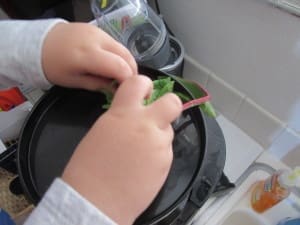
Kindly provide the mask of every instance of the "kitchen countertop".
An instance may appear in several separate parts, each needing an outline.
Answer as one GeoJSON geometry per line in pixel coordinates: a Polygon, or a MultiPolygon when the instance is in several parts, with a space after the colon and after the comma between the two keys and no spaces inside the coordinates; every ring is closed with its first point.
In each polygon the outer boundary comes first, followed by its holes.
{"type": "Polygon", "coordinates": [[[221,114],[216,118],[223,132],[226,144],[226,159],[224,171],[226,175],[227,175],[231,182],[235,182],[238,177],[255,161],[264,150],[261,146],[245,133],[235,125],[223,116],[221,114]]]}
{"type": "MultiPolygon", "coordinates": [[[[261,146],[245,133],[235,125],[223,116],[219,115],[217,118],[217,120],[221,128],[222,128],[225,139],[226,145],[226,161],[224,171],[228,177],[231,182],[235,182],[247,169],[249,166],[255,162],[261,162],[269,165],[275,169],[285,168],[287,166],[274,157],[261,146]]],[[[201,208],[196,214],[189,224],[200,225],[206,224],[214,215],[218,210],[222,209],[222,205],[228,200],[229,196],[225,196],[217,199],[215,198],[210,198],[201,208]]],[[[233,190],[237,192],[238,187],[233,190]]]]}

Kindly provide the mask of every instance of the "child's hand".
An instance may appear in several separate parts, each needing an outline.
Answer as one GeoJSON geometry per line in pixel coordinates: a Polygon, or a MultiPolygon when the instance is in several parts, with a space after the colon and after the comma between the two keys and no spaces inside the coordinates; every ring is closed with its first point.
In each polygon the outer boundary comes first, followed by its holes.
{"type": "Polygon", "coordinates": [[[42,50],[42,65],[46,77],[51,83],[67,87],[80,88],[84,88],[90,90],[98,90],[108,85],[113,78],[121,82],[133,75],[137,74],[137,66],[133,57],[126,48],[103,31],[95,26],[84,23],[59,23],[49,32],[44,42],[42,50]]]}
{"type": "Polygon", "coordinates": [[[173,156],[172,148],[173,130],[170,123],[181,113],[182,105],[179,99],[176,95],[170,93],[165,95],[152,104],[144,106],[143,101],[150,93],[152,89],[152,83],[149,78],[142,76],[134,76],[123,82],[117,91],[110,109],[104,114],[98,120],[81,142],[77,148],[66,168],[63,175],[63,179],[101,210],[119,224],[130,224],[150,205],[162,186],[168,174],[171,164],[173,156]]]}

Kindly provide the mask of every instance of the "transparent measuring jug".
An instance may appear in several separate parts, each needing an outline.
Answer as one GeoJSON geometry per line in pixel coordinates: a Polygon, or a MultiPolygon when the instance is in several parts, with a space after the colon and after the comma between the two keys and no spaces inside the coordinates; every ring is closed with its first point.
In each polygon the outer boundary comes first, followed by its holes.
{"type": "Polygon", "coordinates": [[[139,64],[157,68],[161,68],[167,63],[171,53],[170,48],[169,37],[163,21],[151,8],[144,0],[92,0],[91,4],[92,10],[98,25],[100,27],[128,48],[136,59],[139,64]]]}

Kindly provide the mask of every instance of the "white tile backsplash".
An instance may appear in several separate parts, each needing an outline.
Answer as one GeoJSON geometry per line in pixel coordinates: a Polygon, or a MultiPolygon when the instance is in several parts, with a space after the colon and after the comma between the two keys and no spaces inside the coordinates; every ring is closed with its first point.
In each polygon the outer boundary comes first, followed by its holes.
{"type": "Polygon", "coordinates": [[[210,71],[198,63],[192,58],[187,55],[185,57],[184,71],[183,76],[187,79],[196,81],[202,85],[207,88],[212,98],[211,102],[215,107],[218,112],[224,115],[229,119],[232,120],[234,119],[243,100],[245,96],[237,90],[219,78],[210,71]],[[222,103],[226,102],[226,104],[222,103]]]}
{"type": "Polygon", "coordinates": [[[230,85],[213,73],[198,63],[190,57],[186,56],[184,77],[204,84],[212,96],[212,102],[217,111],[228,119],[232,121],[245,132],[260,144],[266,149],[270,147],[279,135],[283,132],[287,125],[274,116],[274,115],[267,111],[244,94],[230,85]]]}
{"type": "Polygon", "coordinates": [[[196,81],[202,85],[202,86],[206,87],[209,75],[211,72],[197,63],[196,61],[187,55],[185,57],[184,66],[183,77],[187,79],[196,81]]]}
{"type": "Polygon", "coordinates": [[[266,149],[270,146],[273,142],[283,131],[286,125],[280,121],[271,114],[266,111],[250,99],[247,97],[241,106],[239,111],[234,121],[235,124],[245,131],[251,136],[266,149]]]}
{"type": "Polygon", "coordinates": [[[300,132],[300,94],[299,90],[300,84],[300,78],[299,74],[300,68],[300,31],[299,27],[300,18],[278,9],[266,1],[250,0],[228,0],[224,1],[212,0],[189,1],[173,0],[171,5],[168,1],[159,1],[160,10],[169,26],[185,47],[185,52],[197,62],[216,74],[222,79],[246,95],[269,112],[295,130],[300,132]]]}
{"type": "Polygon", "coordinates": [[[295,149],[291,151],[285,156],[280,160],[287,165],[292,168],[295,168],[296,166],[300,166],[300,146],[298,145],[295,149]]]}
{"type": "MultiPolygon", "coordinates": [[[[203,68],[203,71],[211,71],[219,77],[213,88],[220,86],[220,81],[225,81],[221,91],[209,89],[213,96],[213,102],[220,112],[225,112],[226,117],[235,119],[234,113],[227,110],[226,104],[231,104],[232,97],[214,97],[227,92],[228,84],[244,94],[250,101],[246,102],[242,111],[238,111],[239,125],[250,135],[264,143],[264,147],[269,147],[279,133],[283,125],[287,124],[287,127],[300,136],[300,78],[299,74],[300,68],[300,32],[299,28],[300,18],[290,14],[273,6],[266,1],[246,0],[234,0],[220,1],[216,0],[204,1],[189,1],[173,0],[171,5],[168,1],[160,1],[159,4],[162,15],[173,32],[181,41],[185,48],[185,52],[189,55],[196,69],[203,68]],[[259,118],[259,122],[243,120],[251,117],[245,108],[252,108],[251,112],[259,118]]],[[[203,81],[203,76],[201,71],[198,79],[203,81]]],[[[209,77],[208,86],[212,72],[208,72],[209,77]]]]}
{"type": "Polygon", "coordinates": [[[246,96],[239,92],[231,86],[226,83],[218,77],[212,73],[211,73],[208,79],[207,88],[212,98],[211,103],[216,107],[217,111],[218,111],[229,119],[233,121],[234,120],[243,101],[245,97],[246,96]]]}
{"type": "MultiPolygon", "coordinates": [[[[279,159],[282,159],[287,156],[290,152],[297,151],[297,150],[300,151],[300,135],[288,128],[284,130],[273,143],[268,150],[279,159]]],[[[299,164],[300,166],[300,162],[299,160],[299,164]]]]}

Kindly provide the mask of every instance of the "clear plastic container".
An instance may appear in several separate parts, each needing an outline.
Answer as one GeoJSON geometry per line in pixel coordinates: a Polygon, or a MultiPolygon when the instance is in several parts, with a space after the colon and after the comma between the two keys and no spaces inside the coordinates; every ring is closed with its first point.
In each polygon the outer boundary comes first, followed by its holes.
{"type": "Polygon", "coordinates": [[[294,189],[300,189],[300,167],[297,167],[293,170],[280,170],[276,172],[271,176],[265,180],[258,181],[254,184],[251,197],[251,204],[253,209],[257,212],[261,213],[270,208],[289,196],[290,192],[294,189]]]}
{"type": "Polygon", "coordinates": [[[92,10],[98,25],[100,27],[128,48],[136,59],[138,63],[156,68],[161,68],[167,63],[171,53],[169,39],[167,31],[162,19],[157,15],[145,1],[141,0],[92,0],[91,4],[92,10]]]}

